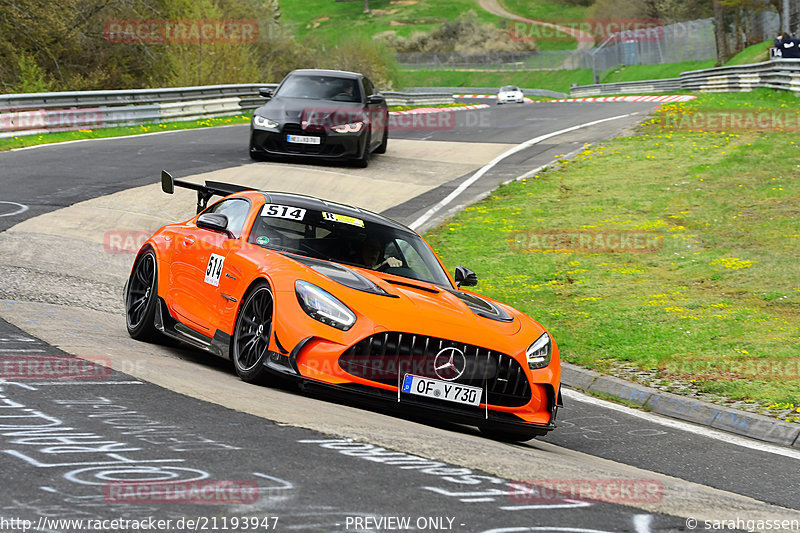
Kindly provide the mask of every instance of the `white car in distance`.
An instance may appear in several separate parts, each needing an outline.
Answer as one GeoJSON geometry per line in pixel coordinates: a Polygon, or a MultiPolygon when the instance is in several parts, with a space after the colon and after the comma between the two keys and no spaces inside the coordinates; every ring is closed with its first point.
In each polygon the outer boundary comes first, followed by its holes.
{"type": "Polygon", "coordinates": [[[514,103],[524,103],[524,93],[517,86],[509,85],[507,86],[503,86],[498,93],[497,98],[497,104],[514,103]]]}

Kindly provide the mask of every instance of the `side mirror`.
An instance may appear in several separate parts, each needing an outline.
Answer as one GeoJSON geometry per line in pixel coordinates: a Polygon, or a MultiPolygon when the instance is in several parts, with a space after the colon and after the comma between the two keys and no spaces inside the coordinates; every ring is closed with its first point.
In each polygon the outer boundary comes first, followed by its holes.
{"type": "Polygon", "coordinates": [[[162,170],[161,177],[162,191],[168,194],[174,194],[174,180],[170,173],[165,170],[162,170]]]}
{"type": "Polygon", "coordinates": [[[458,266],[455,271],[454,278],[458,287],[465,286],[476,286],[478,282],[477,276],[474,272],[467,268],[463,266],[458,266]]]}
{"type": "Polygon", "coordinates": [[[209,213],[203,213],[197,219],[197,226],[201,228],[224,233],[230,238],[234,237],[232,233],[227,229],[228,223],[228,218],[225,214],[209,213]]]}
{"type": "Polygon", "coordinates": [[[370,95],[367,99],[367,103],[370,104],[385,104],[386,100],[384,96],[380,94],[372,94],[374,95],[370,95]]]}
{"type": "Polygon", "coordinates": [[[258,92],[260,97],[267,98],[271,98],[273,95],[273,89],[267,88],[259,88],[258,92]]]}

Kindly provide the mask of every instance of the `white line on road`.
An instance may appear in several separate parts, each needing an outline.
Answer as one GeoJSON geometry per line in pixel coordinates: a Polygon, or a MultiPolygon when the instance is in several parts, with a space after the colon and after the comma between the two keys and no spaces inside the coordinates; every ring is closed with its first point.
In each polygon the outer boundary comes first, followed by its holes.
{"type": "Polygon", "coordinates": [[[122,385],[145,384],[141,381],[97,381],[89,379],[84,379],[79,381],[41,381],[28,383],[29,385],[38,386],[65,385],[80,385],[84,386],[89,385],[122,385]]]}
{"type": "MultiPolygon", "coordinates": [[[[182,129],[168,130],[137,134],[85,139],[48,143],[30,146],[11,149],[7,152],[12,152],[36,149],[45,147],[62,146],[70,144],[98,141],[105,141],[119,139],[132,139],[155,135],[160,135],[170,133],[178,133],[182,132],[203,130],[209,128],[189,128],[187,129],[182,129]]],[[[217,126],[212,126],[215,128],[225,128],[243,126],[248,126],[247,122],[240,124],[236,124],[217,126]]]]}
{"type": "Polygon", "coordinates": [[[25,212],[30,208],[26,205],[15,202],[7,201],[0,201],[0,204],[9,204],[13,206],[17,206],[17,209],[9,213],[0,213],[0,217],[14,216],[25,212]]]}
{"type": "Polygon", "coordinates": [[[539,136],[524,142],[498,156],[476,172],[475,174],[463,182],[452,192],[446,197],[432,207],[416,220],[410,224],[410,228],[415,230],[430,219],[434,215],[457,197],[470,186],[476,182],[501,161],[509,156],[521,151],[550,138],[584,128],[610,121],[629,117],[639,113],[629,113],[626,114],[602,119],[578,125],[539,136]]]}
{"type": "Polygon", "coordinates": [[[756,441],[730,433],[669,418],[635,409],[587,395],[571,389],[563,388],[562,393],[564,397],[580,402],[587,403],[619,412],[674,429],[722,441],[749,449],[770,453],[800,460],[800,450],[795,450],[776,445],[756,441]]]}

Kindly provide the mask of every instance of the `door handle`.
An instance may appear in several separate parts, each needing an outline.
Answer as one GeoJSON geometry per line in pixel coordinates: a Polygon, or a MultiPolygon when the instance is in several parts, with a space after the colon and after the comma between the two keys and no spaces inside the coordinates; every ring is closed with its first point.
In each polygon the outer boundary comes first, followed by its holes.
{"type": "Polygon", "coordinates": [[[195,243],[195,239],[190,237],[184,237],[184,241],[185,245],[190,246],[194,244],[195,243]]]}

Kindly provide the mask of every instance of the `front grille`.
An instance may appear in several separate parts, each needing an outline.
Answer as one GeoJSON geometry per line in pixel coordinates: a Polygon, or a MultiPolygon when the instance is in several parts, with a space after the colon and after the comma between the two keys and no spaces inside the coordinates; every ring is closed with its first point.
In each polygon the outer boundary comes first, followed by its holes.
{"type": "Polygon", "coordinates": [[[286,153],[315,155],[336,156],[342,153],[342,147],[335,145],[326,144],[327,140],[324,130],[317,129],[311,130],[303,130],[300,124],[292,123],[287,123],[283,127],[280,143],[274,147],[267,148],[276,151],[286,153]],[[321,137],[321,144],[317,145],[290,143],[286,141],[286,135],[291,135],[314,136],[321,137]]]}
{"type": "Polygon", "coordinates": [[[339,366],[350,374],[372,381],[397,386],[403,374],[411,374],[438,379],[447,379],[456,383],[482,387],[489,397],[482,397],[482,402],[492,405],[515,407],[527,404],[531,397],[531,389],[521,365],[513,358],[505,354],[476,346],[439,338],[396,332],[387,332],[370,336],[357,343],[339,357],[339,366]],[[455,348],[463,352],[466,365],[462,374],[454,379],[440,368],[438,375],[435,368],[437,355],[449,348],[455,348]]]}

